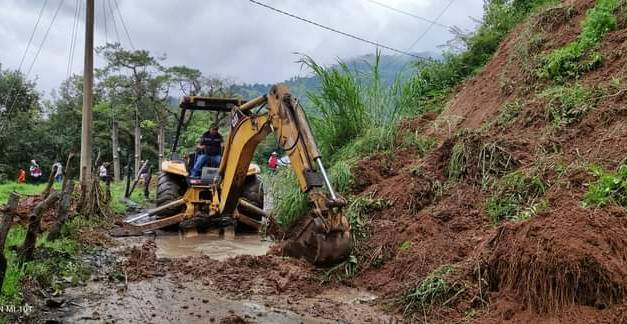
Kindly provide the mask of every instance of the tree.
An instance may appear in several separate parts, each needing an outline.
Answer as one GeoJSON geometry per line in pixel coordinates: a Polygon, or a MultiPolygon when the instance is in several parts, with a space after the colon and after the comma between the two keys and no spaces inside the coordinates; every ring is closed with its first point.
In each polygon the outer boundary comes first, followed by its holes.
{"type": "Polygon", "coordinates": [[[39,128],[41,107],[39,103],[39,94],[35,88],[35,83],[27,80],[21,73],[14,71],[2,70],[0,65],[0,158],[0,180],[12,177],[17,173],[18,166],[26,167],[30,159],[39,159],[38,154],[44,143],[37,137],[41,135],[39,128]]]}
{"type": "Polygon", "coordinates": [[[123,48],[119,43],[107,44],[96,49],[97,53],[101,54],[105,57],[107,64],[101,72],[106,75],[115,72],[127,72],[131,82],[134,105],[134,141],[135,163],[135,170],[139,169],[142,156],[142,137],[141,126],[144,100],[147,93],[147,83],[151,78],[154,71],[161,71],[161,66],[158,61],[163,59],[155,59],[147,50],[136,50],[130,51],[123,48]]]}

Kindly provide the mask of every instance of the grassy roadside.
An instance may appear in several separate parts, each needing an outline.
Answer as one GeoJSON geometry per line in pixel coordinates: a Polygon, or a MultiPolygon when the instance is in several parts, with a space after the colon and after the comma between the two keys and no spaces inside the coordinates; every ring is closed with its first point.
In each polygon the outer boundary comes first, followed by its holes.
{"type": "MultiPolygon", "coordinates": [[[[81,242],[78,234],[81,230],[97,227],[102,221],[77,215],[63,225],[61,238],[54,241],[47,241],[47,233],[41,233],[37,240],[37,248],[33,260],[22,263],[16,250],[23,242],[26,234],[26,227],[20,224],[13,225],[8,234],[4,249],[4,253],[7,259],[7,269],[0,293],[0,304],[7,305],[19,305],[24,303],[25,287],[34,288],[40,288],[50,292],[56,292],[70,286],[82,285],[89,278],[90,273],[80,256],[94,247],[81,242]]],[[[45,189],[46,184],[19,184],[14,182],[0,183],[0,205],[5,204],[10,193],[17,192],[24,196],[37,195],[45,189]]],[[[123,213],[126,209],[126,205],[120,201],[124,194],[124,182],[111,184],[112,208],[116,213],[123,213]]],[[[144,201],[143,188],[137,188],[133,194],[132,200],[140,205],[144,201]]],[[[0,314],[0,323],[4,321],[10,322],[12,314],[0,314]]],[[[60,190],[60,184],[55,183],[54,189],[60,190]]]]}

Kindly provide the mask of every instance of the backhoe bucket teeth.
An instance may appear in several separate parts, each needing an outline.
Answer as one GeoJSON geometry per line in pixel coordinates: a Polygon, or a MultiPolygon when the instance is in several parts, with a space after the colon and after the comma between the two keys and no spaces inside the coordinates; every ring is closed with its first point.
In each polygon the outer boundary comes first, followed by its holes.
{"type": "Polygon", "coordinates": [[[284,242],[283,249],[283,254],[287,256],[298,258],[303,258],[314,265],[323,266],[336,264],[345,260],[350,254],[352,247],[352,241],[350,231],[346,229],[338,229],[329,231],[325,231],[312,219],[305,226],[297,238],[284,242]]]}

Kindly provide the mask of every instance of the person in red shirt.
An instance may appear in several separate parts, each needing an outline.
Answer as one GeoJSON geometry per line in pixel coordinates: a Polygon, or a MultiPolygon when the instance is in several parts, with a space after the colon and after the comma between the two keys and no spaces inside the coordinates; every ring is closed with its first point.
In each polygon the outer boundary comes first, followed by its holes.
{"type": "Polygon", "coordinates": [[[26,182],[26,176],[27,176],[26,172],[24,168],[20,167],[18,172],[17,181],[18,183],[22,184],[26,182]]]}
{"type": "Polygon", "coordinates": [[[276,171],[278,164],[278,155],[276,152],[272,152],[272,153],[268,161],[268,166],[272,171],[276,171]]]}

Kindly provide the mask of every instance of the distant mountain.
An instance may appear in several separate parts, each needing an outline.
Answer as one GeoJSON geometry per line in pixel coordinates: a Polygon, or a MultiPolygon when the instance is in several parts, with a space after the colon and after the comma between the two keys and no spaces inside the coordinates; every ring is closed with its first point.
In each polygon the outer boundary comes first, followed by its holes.
{"type": "MultiPolygon", "coordinates": [[[[416,62],[416,58],[402,55],[381,55],[380,60],[380,72],[382,81],[387,84],[391,84],[400,72],[401,79],[406,79],[414,72],[413,63],[416,62]]],[[[306,92],[316,90],[319,86],[319,79],[314,75],[304,77],[294,77],[284,81],[290,89],[290,91],[301,99],[307,101],[306,92]]],[[[245,84],[232,85],[231,90],[243,98],[248,99],[267,93],[272,84],[245,84]]],[[[375,54],[368,54],[341,61],[357,72],[369,72],[375,60],[375,54]]],[[[422,52],[414,54],[420,57],[438,59],[443,58],[440,54],[432,52],[422,52]]]]}

